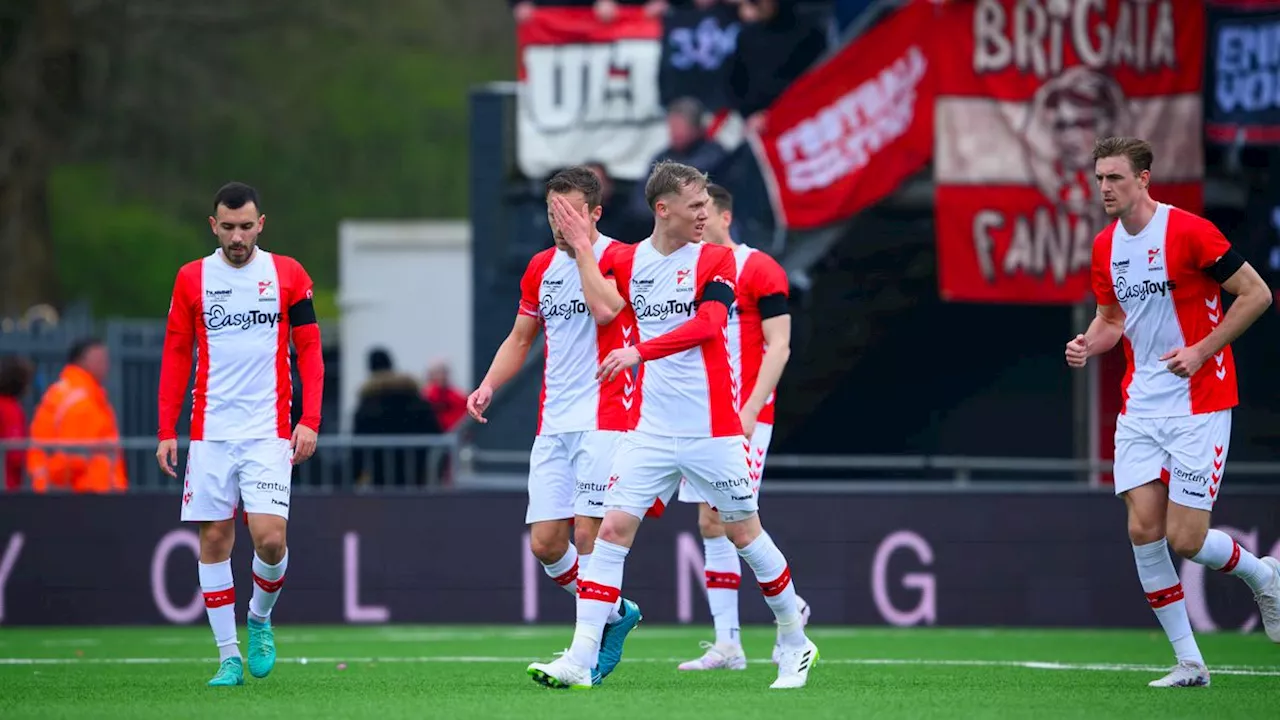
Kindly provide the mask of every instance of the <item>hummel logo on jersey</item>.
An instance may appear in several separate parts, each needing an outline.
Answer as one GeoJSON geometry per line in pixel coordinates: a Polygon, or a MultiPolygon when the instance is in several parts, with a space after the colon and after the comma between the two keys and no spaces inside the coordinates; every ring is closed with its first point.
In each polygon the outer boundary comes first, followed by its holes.
{"type": "Polygon", "coordinates": [[[1131,284],[1122,277],[1114,283],[1114,291],[1119,301],[1135,300],[1142,301],[1157,294],[1164,296],[1176,289],[1176,284],[1173,280],[1163,281],[1141,280],[1135,281],[1131,284]]]}
{"type": "Polygon", "coordinates": [[[584,300],[575,298],[564,302],[556,303],[553,296],[549,294],[541,298],[540,307],[541,316],[545,319],[562,317],[568,319],[588,312],[588,308],[584,300]]]}
{"type": "Polygon", "coordinates": [[[692,316],[694,311],[694,301],[669,300],[651,305],[644,296],[638,295],[633,298],[632,305],[637,318],[644,320],[664,320],[674,315],[681,315],[692,316]]]}
{"type": "Polygon", "coordinates": [[[232,294],[232,289],[206,289],[205,292],[206,299],[212,303],[225,302],[229,300],[232,294]]]}
{"type": "Polygon", "coordinates": [[[253,326],[263,324],[273,327],[283,320],[283,315],[278,312],[250,311],[234,313],[228,313],[222,305],[214,305],[203,313],[204,324],[208,330],[217,330],[237,328],[241,330],[247,330],[253,326]]]}
{"type": "Polygon", "coordinates": [[[1112,270],[1114,274],[1123,274],[1128,271],[1130,264],[1130,259],[1125,259],[1112,262],[1112,270]]]}

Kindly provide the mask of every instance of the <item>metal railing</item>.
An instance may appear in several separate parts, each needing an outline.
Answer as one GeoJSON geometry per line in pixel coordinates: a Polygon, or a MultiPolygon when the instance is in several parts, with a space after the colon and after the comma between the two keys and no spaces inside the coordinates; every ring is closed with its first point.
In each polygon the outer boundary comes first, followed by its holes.
{"type": "MultiPolygon", "coordinates": [[[[1049,490],[1110,491],[1110,484],[1101,480],[1112,469],[1109,462],[1080,459],[993,457],[934,455],[776,455],[768,457],[769,492],[882,492],[935,489],[986,491],[999,490],[1049,490]]],[[[453,489],[522,490],[526,487],[529,455],[526,451],[480,449],[463,441],[461,434],[453,433],[435,436],[379,436],[321,435],[314,457],[293,469],[293,490],[304,493],[361,492],[435,492],[453,489]]],[[[174,491],[181,486],[189,440],[179,439],[178,479],[162,473],[155,458],[157,440],[135,436],[116,443],[37,443],[29,441],[0,441],[0,454],[37,448],[50,452],[92,453],[118,450],[126,465],[130,492],[174,491]]],[[[1280,462],[1232,462],[1233,485],[1280,490],[1280,462]]]]}

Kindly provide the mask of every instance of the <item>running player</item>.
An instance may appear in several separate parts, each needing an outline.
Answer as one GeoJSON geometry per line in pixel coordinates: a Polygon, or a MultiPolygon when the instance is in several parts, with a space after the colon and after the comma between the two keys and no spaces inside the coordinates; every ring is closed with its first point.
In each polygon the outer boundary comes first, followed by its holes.
{"type": "MultiPolygon", "coordinates": [[[[750,439],[748,476],[757,499],[773,427],[775,390],[790,354],[790,318],[787,301],[789,287],[786,273],[776,261],[766,253],[735,242],[730,235],[734,199],[725,188],[711,183],[707,188],[712,204],[703,241],[732,249],[737,273],[736,300],[730,308],[727,321],[730,363],[741,384],[739,417],[746,437],[750,439]]],[[[728,539],[718,513],[704,501],[694,485],[682,480],[678,500],[699,504],[699,527],[704,546],[706,592],[715,628],[715,643],[702,642],[703,656],[678,665],[679,670],[745,669],[748,665],[740,640],[738,593],[741,579],[740,559],[733,544],[728,539]]],[[[808,621],[809,608],[803,599],[797,597],[804,623],[808,621]]],[[[780,637],[773,650],[774,663],[781,651],[780,637]]]]}
{"type": "MultiPolygon", "coordinates": [[[[783,646],[775,688],[802,688],[817,654],[817,648],[805,635],[787,560],[761,526],[747,466],[747,447],[738,413],[737,384],[730,365],[726,324],[729,307],[733,304],[736,270],[731,249],[701,242],[711,209],[706,176],[695,168],[672,162],[657,163],[646,184],[646,198],[655,215],[655,233],[640,244],[612,247],[599,266],[580,263],[588,303],[620,308],[629,303],[634,311],[641,343],[611,351],[599,366],[600,381],[609,383],[643,362],[638,398],[640,412],[637,429],[622,436],[613,462],[605,497],[606,514],[596,541],[593,560],[580,577],[574,642],[568,652],[550,663],[531,663],[527,672],[538,682],[554,688],[588,687],[606,619],[620,594],[625,561],[641,522],[655,502],[673,495],[683,475],[720,512],[727,536],[752,569],[778,622],[783,646]]],[[[556,198],[552,212],[566,238],[588,235],[589,224],[567,203],[556,198]]]]}
{"type": "Polygon", "coordinates": [[[320,419],[324,372],[319,328],[312,303],[312,280],[297,260],[260,249],[257,243],[265,221],[257,191],[241,183],[229,183],[216,193],[209,223],[220,247],[212,254],[184,265],[177,275],[168,316],[159,390],[158,464],[176,479],[177,446],[175,429],[191,370],[193,347],[196,359],[189,449],[182,496],[181,521],[200,523],[199,580],[221,663],[209,685],[243,685],[244,679],[235,619],[235,591],[230,559],[235,533],[233,522],[237,505],[242,501],[255,551],[252,566],[254,587],[248,610],[248,666],[253,677],[267,677],[277,658],[270,615],[281,591],[289,558],[286,535],[293,465],[306,461],[315,450],[320,419]],[[303,389],[303,410],[300,422],[291,430],[292,385],[289,340],[296,346],[303,389]]]}
{"type": "Polygon", "coordinates": [[[1088,330],[1066,344],[1066,362],[1072,367],[1084,367],[1089,357],[1106,353],[1122,340],[1128,365],[1121,390],[1125,400],[1115,428],[1114,492],[1124,498],[1128,511],[1128,527],[1140,580],[1149,602],[1173,646],[1178,664],[1165,676],[1149,683],[1154,687],[1208,686],[1211,679],[1191,628],[1178,575],[1169,555],[1169,548],[1187,560],[1242,578],[1254,592],[1268,638],[1280,643],[1280,560],[1256,557],[1225,532],[1210,528],[1211,512],[1219,494],[1230,442],[1232,409],[1239,401],[1231,344],[1268,308],[1272,295],[1262,279],[1209,220],[1152,199],[1149,190],[1154,151],[1146,141],[1129,138],[1106,138],[1095,144],[1095,171],[1107,215],[1117,220],[1095,238],[1091,279],[1099,309],[1088,330]],[[1237,297],[1224,314],[1220,289],[1237,297]]]}
{"type": "MultiPolygon", "coordinates": [[[[532,257],[521,283],[521,298],[513,330],[497,351],[486,376],[467,400],[468,412],[481,424],[494,392],[518,373],[540,328],[546,330],[546,353],[537,432],[531,452],[526,523],[530,525],[531,549],[551,578],[574,597],[578,591],[578,579],[588,563],[604,511],[604,494],[609,475],[609,464],[622,433],[634,427],[634,379],[628,374],[604,384],[595,382],[595,369],[609,350],[627,345],[635,326],[632,314],[621,304],[592,303],[585,298],[579,268],[586,264],[599,276],[598,261],[609,247],[622,244],[597,232],[596,224],[602,213],[602,189],[596,175],[586,166],[573,166],[557,173],[547,182],[548,219],[554,235],[554,245],[532,257]],[[567,239],[551,209],[553,202],[565,202],[580,211],[586,225],[585,233],[567,239]]],[[[623,640],[642,618],[637,604],[620,598],[611,611],[594,683],[610,674],[621,659],[623,640]]]]}

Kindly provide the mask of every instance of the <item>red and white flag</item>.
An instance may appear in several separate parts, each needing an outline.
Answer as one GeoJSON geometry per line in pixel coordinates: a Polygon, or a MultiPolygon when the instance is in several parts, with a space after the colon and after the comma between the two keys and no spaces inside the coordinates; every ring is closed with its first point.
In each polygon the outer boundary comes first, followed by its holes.
{"type": "Polygon", "coordinates": [[[927,2],[912,2],[796,81],[768,108],[766,130],[750,139],[767,181],[778,220],[793,229],[812,229],[845,220],[896,190],[902,182],[926,166],[932,151],[934,93],[928,28],[934,12],[927,2]]]}
{"type": "Polygon", "coordinates": [[[661,20],[647,15],[642,7],[621,7],[612,23],[600,23],[591,8],[539,8],[517,27],[519,87],[517,129],[517,162],[524,176],[540,179],[565,166],[589,162],[601,162],[611,177],[634,181],[648,176],[650,160],[667,146],[669,137],[659,93],[662,27],[661,20]]]}
{"type": "Polygon", "coordinates": [[[1092,240],[1108,221],[1101,208],[1091,154],[1096,139],[1107,136],[1138,136],[1153,143],[1152,196],[1196,213],[1203,208],[1202,90],[1204,12],[1201,0],[978,0],[942,6],[933,36],[948,39],[934,46],[938,76],[935,145],[936,218],[940,291],[944,300],[1057,304],[1079,303],[1088,297],[1092,240]]]}

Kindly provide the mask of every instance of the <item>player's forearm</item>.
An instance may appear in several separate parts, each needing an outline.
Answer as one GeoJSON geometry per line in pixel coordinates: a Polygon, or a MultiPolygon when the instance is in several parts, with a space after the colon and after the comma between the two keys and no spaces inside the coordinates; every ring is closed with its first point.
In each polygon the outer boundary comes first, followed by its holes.
{"type": "Polygon", "coordinates": [[[790,355],[789,343],[769,344],[765,351],[755,385],[750,396],[743,406],[758,414],[775,390],[783,372],[790,355]]]}
{"type": "Polygon", "coordinates": [[[321,423],[324,380],[324,369],[322,343],[319,325],[312,323],[293,328],[292,334],[293,341],[297,350],[299,372],[302,382],[302,400],[303,412],[299,423],[318,433],[321,423]]]}
{"type": "Polygon", "coordinates": [[[596,322],[602,325],[611,322],[625,306],[625,302],[613,281],[603,275],[594,256],[579,253],[575,259],[581,279],[585,300],[592,315],[596,322]]]}
{"type": "Polygon", "coordinates": [[[500,346],[485,376],[480,385],[496,390],[512,379],[524,364],[531,346],[531,341],[513,335],[508,336],[500,346]]]}
{"type": "Polygon", "coordinates": [[[192,361],[193,335],[170,331],[166,335],[160,370],[160,382],[158,390],[158,416],[159,420],[158,439],[165,440],[176,438],[176,427],[182,404],[182,399],[187,387],[190,376],[192,361]]]}
{"type": "Polygon", "coordinates": [[[1100,355],[1110,351],[1120,340],[1123,335],[1123,325],[1097,314],[1091,323],[1085,334],[1086,343],[1089,356],[1100,355]]]}
{"type": "Polygon", "coordinates": [[[708,301],[700,304],[696,315],[672,331],[636,345],[642,361],[651,361],[699,346],[715,337],[723,328],[727,319],[727,307],[719,301],[708,301]]]}
{"type": "Polygon", "coordinates": [[[1195,346],[1206,358],[1218,353],[1226,346],[1240,337],[1272,304],[1272,296],[1270,290],[1264,285],[1252,286],[1246,291],[1237,296],[1217,327],[1195,346]]]}

